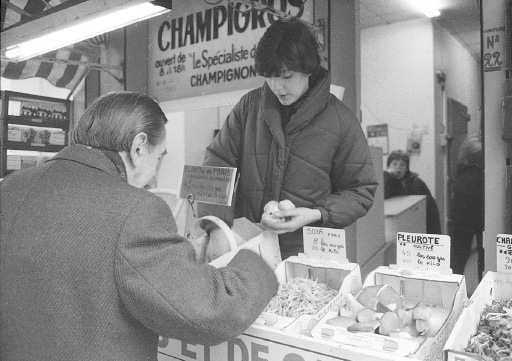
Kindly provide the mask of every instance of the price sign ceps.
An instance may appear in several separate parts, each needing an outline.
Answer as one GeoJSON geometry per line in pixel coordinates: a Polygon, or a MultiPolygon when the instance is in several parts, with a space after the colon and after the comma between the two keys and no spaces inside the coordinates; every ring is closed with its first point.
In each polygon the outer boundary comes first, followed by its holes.
{"type": "Polygon", "coordinates": [[[334,260],[343,263],[348,262],[346,258],[346,246],[345,231],[342,229],[338,229],[318,227],[303,227],[304,251],[308,257],[319,259],[325,259],[334,260]]]}
{"type": "Polygon", "coordinates": [[[397,237],[397,266],[404,268],[443,274],[451,274],[450,261],[450,237],[446,235],[410,233],[402,232],[398,232],[397,237]]]}
{"type": "Polygon", "coordinates": [[[236,168],[228,167],[195,166],[185,165],[183,175],[180,193],[180,197],[184,199],[192,197],[194,201],[230,206],[232,201],[235,183],[236,172],[236,168]]]}
{"type": "Polygon", "coordinates": [[[512,235],[506,234],[499,234],[497,237],[497,244],[496,242],[497,250],[497,272],[508,273],[512,273],[512,235]]]}

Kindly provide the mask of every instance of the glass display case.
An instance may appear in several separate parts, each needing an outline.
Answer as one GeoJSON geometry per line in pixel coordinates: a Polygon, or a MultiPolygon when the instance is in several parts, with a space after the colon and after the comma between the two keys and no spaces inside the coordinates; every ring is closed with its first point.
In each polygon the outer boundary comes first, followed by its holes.
{"type": "Polygon", "coordinates": [[[70,100],[40,96],[8,91],[3,91],[1,95],[0,162],[0,179],[17,170],[38,165],[54,155],[68,144],[68,134],[70,122],[70,100]]]}

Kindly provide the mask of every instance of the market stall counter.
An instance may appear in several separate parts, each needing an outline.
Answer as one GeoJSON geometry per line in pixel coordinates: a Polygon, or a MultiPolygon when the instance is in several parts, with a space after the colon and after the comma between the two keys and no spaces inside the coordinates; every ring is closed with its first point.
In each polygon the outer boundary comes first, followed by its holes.
{"type": "MultiPolygon", "coordinates": [[[[278,293],[251,327],[238,337],[217,346],[191,345],[178,340],[160,337],[159,346],[159,361],[177,360],[252,360],[286,360],[289,354],[306,360],[340,360],[336,345],[326,346],[322,341],[311,338],[311,332],[314,327],[328,312],[339,308],[346,294],[356,295],[360,290],[362,283],[359,265],[347,261],[343,252],[336,252],[346,247],[344,236],[341,243],[320,240],[316,236],[312,240],[311,252],[290,257],[280,263],[275,270],[280,286],[278,293]],[[325,246],[314,247],[321,244],[325,246]]],[[[344,235],[343,230],[333,230],[334,240],[341,240],[340,233],[344,235]]],[[[210,263],[216,264],[227,254],[210,263]]]]}
{"type": "MultiPolygon", "coordinates": [[[[225,343],[211,347],[200,345],[191,345],[177,340],[161,338],[159,345],[159,361],[182,360],[230,360],[234,361],[257,360],[286,360],[287,355],[299,355],[305,360],[339,360],[338,356],[344,354],[340,351],[336,352],[336,345],[327,345],[312,338],[310,333],[315,324],[330,310],[338,308],[344,294],[359,291],[362,285],[360,275],[359,266],[355,264],[335,264],[312,259],[296,257],[291,257],[281,263],[275,271],[282,286],[293,288],[289,283],[301,279],[306,285],[302,292],[314,290],[308,281],[322,285],[336,291],[329,294],[333,296],[319,309],[312,309],[310,314],[304,314],[297,308],[301,306],[299,301],[287,303],[292,313],[283,315],[267,308],[251,327],[241,335],[225,343]]],[[[281,302],[276,299],[276,304],[281,302]]],[[[328,296],[326,292],[323,297],[328,296]]],[[[323,296],[317,295],[319,299],[323,296]]]]}

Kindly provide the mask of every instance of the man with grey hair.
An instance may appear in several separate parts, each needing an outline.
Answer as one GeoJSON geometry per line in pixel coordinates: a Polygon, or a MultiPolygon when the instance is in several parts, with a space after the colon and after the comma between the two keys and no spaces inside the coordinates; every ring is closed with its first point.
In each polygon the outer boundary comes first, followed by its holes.
{"type": "Polygon", "coordinates": [[[157,360],[158,335],[206,345],[221,343],[240,334],[253,323],[277,291],[278,284],[275,275],[258,254],[248,250],[240,250],[226,267],[217,269],[207,264],[198,264],[193,245],[176,233],[176,226],[169,207],[162,199],[142,188],[155,176],[166,149],[166,117],[158,105],[146,95],[130,92],[114,92],[100,97],[86,111],[70,134],[71,144],[43,165],[14,172],[2,181],[0,260],[0,352],[2,361],[21,360],[157,360]]]}

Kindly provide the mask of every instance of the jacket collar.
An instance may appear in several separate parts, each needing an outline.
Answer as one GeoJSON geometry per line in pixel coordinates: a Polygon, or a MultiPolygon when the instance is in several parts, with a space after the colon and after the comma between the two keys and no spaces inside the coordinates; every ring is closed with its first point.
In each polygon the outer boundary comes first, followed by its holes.
{"type": "Polygon", "coordinates": [[[125,182],[127,181],[126,168],[122,159],[118,152],[98,148],[94,148],[83,145],[71,145],[60,151],[52,160],[63,159],[76,162],[92,168],[97,169],[111,175],[121,177],[125,182]]]}
{"type": "Polygon", "coordinates": [[[419,174],[415,172],[412,172],[409,170],[408,169],[405,175],[402,180],[404,181],[408,181],[412,179],[416,178],[420,175],[419,174]]]}

